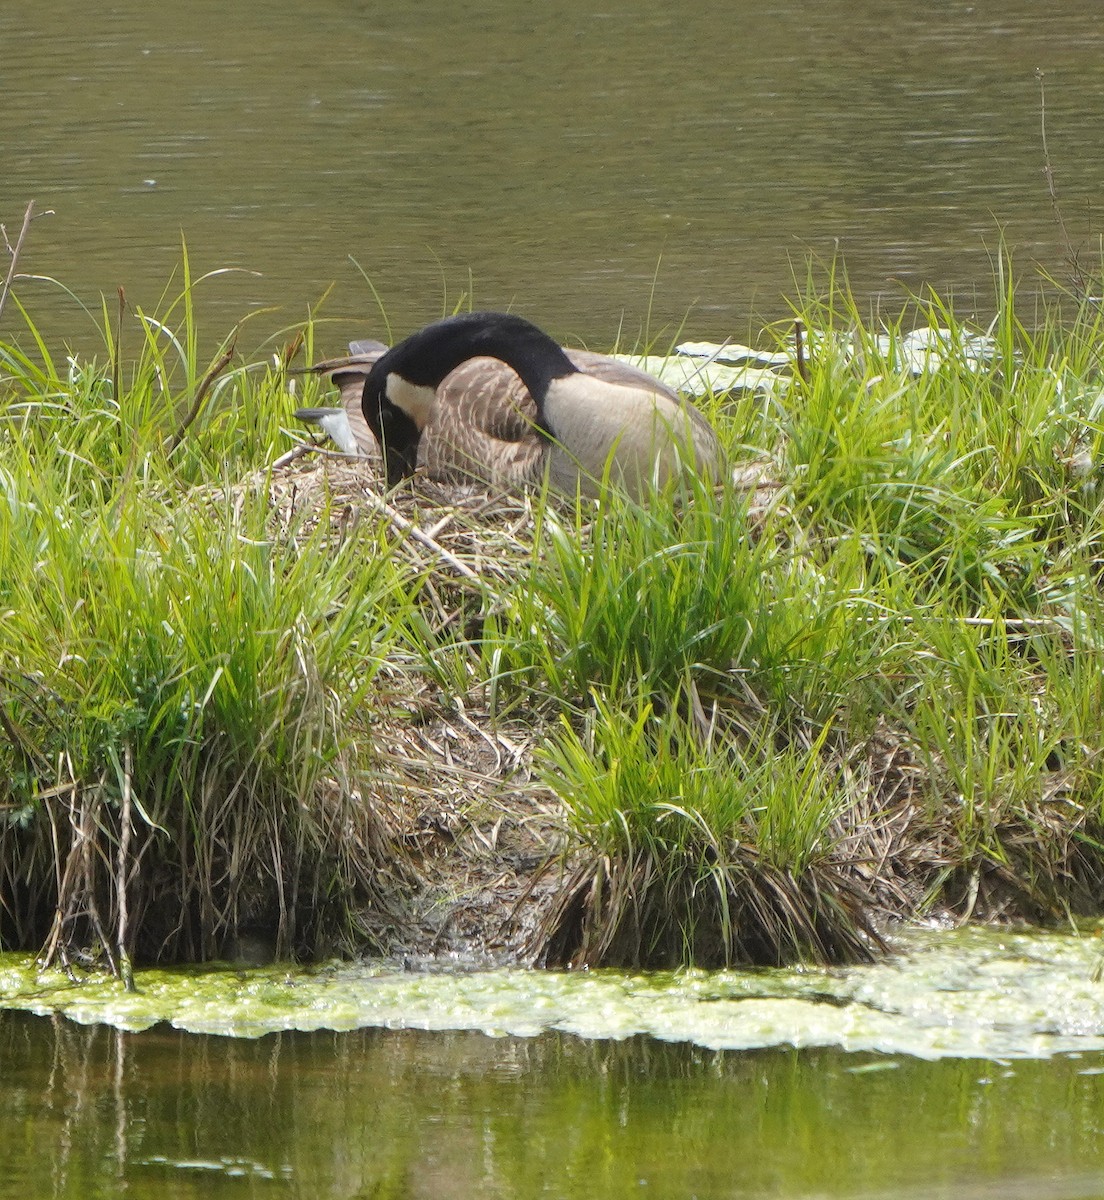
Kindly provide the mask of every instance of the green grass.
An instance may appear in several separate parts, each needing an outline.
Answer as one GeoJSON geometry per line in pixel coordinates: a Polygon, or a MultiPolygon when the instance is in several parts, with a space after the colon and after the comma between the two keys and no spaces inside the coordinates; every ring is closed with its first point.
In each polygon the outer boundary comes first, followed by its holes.
{"type": "Polygon", "coordinates": [[[787,736],[768,718],[748,729],[697,728],[679,717],[677,705],[660,716],[645,702],[632,712],[597,699],[581,733],[567,723],[540,754],[546,782],[560,795],[577,841],[589,851],[567,884],[546,933],[553,954],[579,964],[726,965],[740,961],[780,963],[803,957],[816,960],[865,959],[880,942],[848,879],[830,861],[833,827],[849,805],[849,783],[842,765],[825,753],[829,727],[811,745],[787,736]]]}
{"type": "Polygon", "coordinates": [[[116,397],[112,365],[73,364],[61,380],[48,360],[35,367],[20,351],[4,350],[4,422],[0,429],[0,712],[6,737],[0,739],[0,934],[17,945],[111,946],[127,892],[130,946],[143,958],[210,958],[251,928],[263,929],[277,954],[313,954],[364,940],[357,911],[381,902],[374,876],[382,832],[373,809],[354,800],[366,727],[359,711],[409,602],[413,581],[393,564],[379,530],[364,530],[335,545],[325,513],[314,530],[279,525],[264,486],[233,487],[271,458],[289,401],[271,374],[239,368],[183,440],[172,441],[185,396],[168,385],[176,370],[183,388],[199,385],[188,334],[164,334],[179,359],[174,368],[154,350],[152,333],[124,393],[116,397]],[[132,857],[117,859],[125,823],[132,857]]]}
{"type": "MultiPolygon", "coordinates": [[[[703,400],[734,462],[762,460],[773,486],[767,506],[736,486],[684,488],[641,506],[613,493],[597,505],[534,497],[531,522],[509,530],[454,514],[451,527],[479,546],[480,579],[461,582],[410,547],[381,514],[365,511],[340,538],[327,512],[314,527],[276,514],[265,470],[286,447],[291,401],[275,363],[245,361],[197,329],[186,256],[182,289],[155,314],[102,312],[103,359],[74,362],[50,351],[32,322],[0,349],[0,931],[6,945],[48,944],[60,953],[108,947],[150,958],[208,958],[251,927],[275,929],[279,953],[311,954],[385,938],[418,863],[404,859],[374,801],[374,725],[428,704],[529,728],[539,777],[561,800],[567,833],[562,886],[530,948],[541,961],[636,964],[858,959],[878,950],[879,917],[932,911],[1054,919],[1100,914],[1104,883],[1104,652],[1100,587],[1104,524],[1104,328],[1097,308],[1041,308],[1024,317],[1003,263],[990,322],[976,328],[933,298],[891,319],[863,314],[835,281],[794,306],[807,332],[807,374],[772,395],[703,400]],[[941,357],[917,373],[905,357],[918,327],[941,357]]],[[[423,508],[406,510],[427,529],[437,518],[423,508]]]]}
{"type": "Polygon", "coordinates": [[[690,512],[659,503],[642,512],[614,500],[585,527],[549,529],[512,616],[491,630],[514,680],[567,704],[571,726],[549,738],[547,780],[561,796],[577,838],[592,850],[551,922],[552,958],[581,962],[860,957],[871,925],[855,912],[855,878],[898,911],[1010,912],[1040,920],[1100,912],[1102,816],[1098,534],[1102,500],[1100,462],[1100,318],[1084,309],[1067,325],[1053,312],[1031,333],[1015,318],[1012,295],[1003,295],[984,361],[977,361],[978,336],[936,303],[886,326],[865,325],[845,295],[803,310],[804,325],[819,331],[807,383],[792,385],[763,422],[722,429],[731,441],[772,459],[786,485],[782,503],[752,525],[734,495],[698,496],[690,512]],[[915,326],[939,331],[945,362],[917,376],[900,361],[907,330],[915,326]],[[754,854],[757,880],[782,871],[774,908],[760,900],[744,868],[754,854]],[[907,836],[883,853],[902,794],[912,806],[907,836]],[[837,945],[818,942],[815,914],[830,903],[837,945]],[[896,747],[885,770],[878,742],[896,747]]]}

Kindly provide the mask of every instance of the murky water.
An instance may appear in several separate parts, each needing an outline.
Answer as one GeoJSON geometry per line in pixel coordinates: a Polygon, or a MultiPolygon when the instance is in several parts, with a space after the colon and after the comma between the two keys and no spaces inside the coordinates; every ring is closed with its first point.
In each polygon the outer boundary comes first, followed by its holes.
{"type": "Polygon", "coordinates": [[[303,969],[140,972],[138,997],[95,977],[77,987],[60,975],[37,975],[25,956],[0,956],[0,1002],[54,1015],[0,1011],[0,1196],[32,1200],[119,1194],[166,1197],[285,1194],[318,1197],[684,1197],[1029,1197],[1033,1200],[1104,1197],[1104,999],[1098,938],[967,931],[911,935],[888,963],[840,970],[623,973],[484,972],[416,974],[365,964],[303,969]]]}
{"type": "MultiPolygon", "coordinates": [[[[669,331],[687,315],[690,335],[745,338],[761,319],[782,316],[807,251],[827,259],[839,248],[860,294],[892,296],[930,284],[985,306],[991,289],[990,259],[1002,228],[1026,272],[1034,261],[1062,276],[1064,254],[1041,173],[1039,67],[1046,72],[1050,152],[1072,237],[1093,258],[1092,239],[1101,232],[1099,146],[1104,128],[1104,30],[1098,0],[949,0],[934,7],[897,0],[776,0],[715,6],[648,0],[520,6],[509,0],[433,0],[407,5],[365,0],[151,3],[120,0],[80,15],[60,0],[0,8],[0,217],[12,232],[30,197],[56,213],[34,224],[22,267],[59,278],[92,306],[122,284],[131,303],[154,307],[187,239],[195,271],[242,268],[205,284],[198,295],[213,338],[253,308],[273,309],[247,327],[242,348],[299,319],[335,284],[322,312],[337,322],[331,340],[382,329],[373,298],[350,256],[371,276],[398,331],[438,315],[472,286],[479,306],[513,306],[557,331],[607,348],[622,326],[630,340],[643,328],[669,331]]],[[[96,337],[73,303],[47,284],[22,284],[20,294],[59,335],[92,345],[96,337]]]]}
{"type": "Polygon", "coordinates": [[[158,1028],[136,1034],[13,1013],[0,1013],[0,1196],[31,1200],[49,1197],[217,1197],[262,1196],[431,1198],[656,1197],[1026,1198],[1048,1200],[1104,1196],[1104,1107],[1099,1063],[1076,1058],[1008,1064],[786,1050],[734,1053],[650,1041],[588,1041],[564,1034],[494,1039],[479,1034],[380,1031],[276,1034],[248,1042],[158,1028]]]}

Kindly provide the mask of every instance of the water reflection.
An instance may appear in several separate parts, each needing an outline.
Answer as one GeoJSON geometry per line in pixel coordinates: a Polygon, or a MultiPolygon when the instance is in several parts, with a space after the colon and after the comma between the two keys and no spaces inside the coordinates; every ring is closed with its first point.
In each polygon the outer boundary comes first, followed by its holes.
{"type": "Polygon", "coordinates": [[[641,1193],[668,1196],[1082,1196],[1104,1191],[1104,1146],[1098,1077],[1076,1058],[1004,1066],[967,1061],[936,1063],[822,1052],[723,1053],[638,1039],[603,1043],[550,1034],[537,1039],[491,1039],[480,1035],[374,1031],[273,1035],[252,1042],[183,1034],[160,1027],[140,1034],[0,1012],[0,1143],[6,1148],[0,1194],[25,1199],[116,1194],[158,1197],[268,1195],[427,1197],[610,1197],[641,1193]]]}
{"type": "MultiPolygon", "coordinates": [[[[371,275],[398,330],[436,316],[473,283],[478,304],[517,307],[562,334],[608,346],[618,332],[672,330],[689,311],[696,336],[743,336],[760,320],[785,313],[779,296],[794,293],[790,261],[842,251],[860,293],[888,297],[929,284],[989,303],[991,255],[1002,226],[1026,269],[1034,258],[1061,275],[1064,254],[1042,180],[1036,67],[1046,70],[1051,151],[1073,237],[1092,240],[1100,167],[1085,151],[1104,132],[1104,31],[1095,0],[1040,6],[1030,0],[952,0],[933,9],[900,0],[673,6],[661,0],[519,8],[505,0],[397,5],[341,0],[153,6],[120,0],[85,24],[58,0],[0,11],[5,103],[0,108],[0,219],[14,225],[31,196],[58,215],[36,224],[23,267],[58,277],[89,301],[124,284],[132,303],[153,306],[179,257],[180,233],[187,237],[198,271],[234,265],[259,274],[223,277],[202,296],[219,336],[252,306],[278,309],[253,324],[258,336],[300,318],[337,281],[325,313],[343,322],[332,338],[380,326],[369,290],[347,258],[352,254],[371,275]]],[[[91,335],[57,289],[25,286],[22,293],[78,341],[91,335]]]]}

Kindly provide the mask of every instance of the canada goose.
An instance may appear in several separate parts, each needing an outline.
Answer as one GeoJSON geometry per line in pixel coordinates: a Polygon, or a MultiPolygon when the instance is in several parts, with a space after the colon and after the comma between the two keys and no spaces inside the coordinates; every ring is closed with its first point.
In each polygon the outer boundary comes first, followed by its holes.
{"type": "MultiPolygon", "coordinates": [[[[535,430],[536,405],[524,384],[510,366],[499,359],[480,356],[463,362],[437,386],[435,411],[419,442],[418,459],[431,477],[445,482],[492,481],[491,475],[503,487],[527,482],[530,462],[539,467],[548,441],[535,430]]],[[[339,388],[341,407],[298,408],[295,418],[319,425],[345,455],[373,457],[380,454],[380,445],[364,417],[362,403],[365,383],[373,365],[389,349],[384,343],[369,339],[349,343],[349,356],[324,361],[304,369],[305,373],[326,375],[339,388]]],[[[638,380],[642,385],[654,385],[651,375],[604,355],[569,348],[564,351],[578,369],[601,378],[638,380]]]]}
{"type": "MultiPolygon", "coordinates": [[[[638,499],[652,483],[663,485],[690,462],[699,472],[718,475],[722,456],[714,432],[699,412],[659,381],[636,368],[601,355],[563,349],[538,328],[520,317],[494,313],[471,313],[438,321],[384,352],[376,344],[354,343],[351,358],[317,366],[338,384],[347,411],[359,387],[363,418],[382,450],[389,485],[414,472],[420,450],[429,476],[452,481],[475,478],[505,488],[539,482],[546,475],[560,489],[595,495],[608,464],[611,476],[638,499]]],[[[304,419],[318,419],[319,410],[300,411],[304,419]]],[[[354,436],[358,422],[349,419],[354,436]]]]}

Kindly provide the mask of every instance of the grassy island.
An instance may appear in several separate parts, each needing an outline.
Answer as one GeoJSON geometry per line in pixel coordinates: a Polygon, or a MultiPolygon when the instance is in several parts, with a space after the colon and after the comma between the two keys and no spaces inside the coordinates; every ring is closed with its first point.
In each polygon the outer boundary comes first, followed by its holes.
{"type": "Polygon", "coordinates": [[[341,953],[451,954],[541,964],[648,965],[857,961],[879,954],[886,923],[935,915],[961,920],[1079,921],[1104,913],[1104,401],[1102,313],[1090,304],[1019,315],[1012,283],[1001,284],[992,325],[977,329],[937,303],[915,303],[894,320],[861,316],[841,288],[797,304],[800,342],[791,323],[763,335],[790,358],[767,382],[701,398],[736,470],[731,484],[636,505],[617,495],[578,504],[551,495],[504,496],[416,481],[387,494],[374,463],[315,452],[286,457],[298,438],[284,367],[321,335],[252,363],[199,335],[188,281],[180,299],[151,314],[104,315],[102,357],[74,359],[46,344],[25,312],[0,344],[0,948],[126,963],[341,953]]]}

